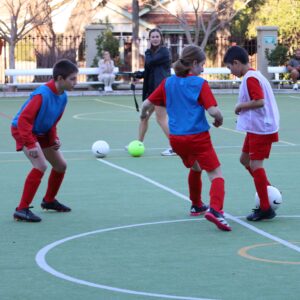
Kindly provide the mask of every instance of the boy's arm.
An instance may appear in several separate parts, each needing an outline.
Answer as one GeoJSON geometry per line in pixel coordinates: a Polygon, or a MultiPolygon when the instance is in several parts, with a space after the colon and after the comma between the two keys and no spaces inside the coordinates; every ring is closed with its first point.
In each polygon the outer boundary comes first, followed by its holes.
{"type": "Polygon", "coordinates": [[[48,136],[50,145],[58,146],[57,150],[60,146],[60,141],[58,136],[57,135],[57,124],[61,118],[63,114],[64,113],[62,113],[57,120],[48,133],[48,136]]]}
{"type": "Polygon", "coordinates": [[[249,96],[251,100],[251,101],[240,103],[237,104],[235,108],[235,113],[238,114],[243,110],[253,109],[260,108],[264,106],[264,94],[261,86],[258,80],[259,79],[257,79],[253,77],[249,77],[247,80],[247,87],[249,96]]]}
{"type": "Polygon", "coordinates": [[[252,100],[249,102],[238,103],[235,108],[235,114],[239,115],[238,114],[243,110],[246,110],[260,108],[264,106],[264,99],[259,99],[261,100],[252,100]]]}
{"type": "Polygon", "coordinates": [[[36,116],[38,113],[42,103],[42,99],[41,95],[35,95],[31,100],[24,109],[20,115],[18,121],[18,130],[21,137],[23,141],[25,146],[29,149],[35,148],[36,146],[35,144],[37,140],[35,136],[32,131],[33,129],[34,123],[36,116]]]}
{"type": "Polygon", "coordinates": [[[207,111],[212,118],[213,116],[214,120],[213,125],[216,127],[218,127],[222,125],[223,123],[223,117],[221,111],[217,108],[219,107],[213,106],[212,106],[208,108],[207,111]]]}
{"type": "Polygon", "coordinates": [[[221,126],[223,123],[223,117],[221,112],[217,106],[217,102],[209,86],[207,81],[205,81],[202,86],[202,88],[199,96],[198,103],[204,107],[206,109],[210,116],[214,118],[213,126],[217,127],[221,126]]]}

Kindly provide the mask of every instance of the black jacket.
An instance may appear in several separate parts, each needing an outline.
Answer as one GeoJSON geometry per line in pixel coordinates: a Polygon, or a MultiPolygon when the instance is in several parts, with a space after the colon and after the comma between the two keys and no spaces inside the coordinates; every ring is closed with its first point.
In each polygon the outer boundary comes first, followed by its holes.
{"type": "Polygon", "coordinates": [[[143,88],[143,100],[147,99],[147,98],[156,88],[160,84],[162,80],[170,75],[171,61],[170,52],[166,47],[162,46],[155,52],[153,52],[149,49],[146,50],[145,55],[145,60],[144,71],[142,75],[144,79],[143,88]]]}

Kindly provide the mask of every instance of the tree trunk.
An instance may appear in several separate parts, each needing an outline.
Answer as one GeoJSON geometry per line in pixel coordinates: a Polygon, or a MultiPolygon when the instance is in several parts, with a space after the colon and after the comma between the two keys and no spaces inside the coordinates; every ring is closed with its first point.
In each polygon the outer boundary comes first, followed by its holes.
{"type": "Polygon", "coordinates": [[[15,69],[15,48],[16,44],[13,42],[12,41],[9,45],[9,68],[11,69],[15,69]]]}
{"type": "Polygon", "coordinates": [[[132,71],[137,71],[139,68],[139,1],[137,0],[133,0],[132,3],[132,28],[133,26],[132,35],[132,71]]]}

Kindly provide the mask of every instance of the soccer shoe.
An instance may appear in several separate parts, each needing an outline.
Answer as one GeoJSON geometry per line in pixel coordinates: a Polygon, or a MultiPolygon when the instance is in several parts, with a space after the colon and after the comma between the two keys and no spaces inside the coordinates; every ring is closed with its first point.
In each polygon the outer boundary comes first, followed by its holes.
{"type": "Polygon", "coordinates": [[[177,155],[173,150],[172,148],[169,148],[167,149],[162,152],[161,153],[162,156],[176,156],[177,155]]]}
{"type": "Polygon", "coordinates": [[[71,210],[72,209],[62,204],[55,199],[53,202],[46,202],[43,198],[43,201],[41,203],[41,207],[46,210],[54,210],[58,212],[70,212],[71,210]]]}
{"type": "Polygon", "coordinates": [[[29,208],[20,209],[22,210],[17,210],[17,207],[13,215],[14,219],[18,221],[35,222],[40,222],[41,220],[41,218],[34,214],[33,212],[29,209],[33,207],[27,207],[29,208]]]}
{"type": "Polygon", "coordinates": [[[219,212],[212,208],[210,208],[205,214],[205,218],[209,221],[213,223],[221,230],[226,231],[230,231],[232,230],[230,226],[226,220],[221,212],[219,212]]]}
{"type": "Polygon", "coordinates": [[[208,210],[209,207],[207,205],[203,204],[199,207],[199,206],[192,205],[190,209],[190,216],[198,216],[204,213],[208,210]]]}
{"type": "Polygon", "coordinates": [[[262,210],[259,208],[255,208],[252,213],[247,216],[247,220],[250,221],[258,221],[266,219],[271,219],[275,217],[276,215],[275,211],[271,208],[270,208],[267,210],[262,210]]]}

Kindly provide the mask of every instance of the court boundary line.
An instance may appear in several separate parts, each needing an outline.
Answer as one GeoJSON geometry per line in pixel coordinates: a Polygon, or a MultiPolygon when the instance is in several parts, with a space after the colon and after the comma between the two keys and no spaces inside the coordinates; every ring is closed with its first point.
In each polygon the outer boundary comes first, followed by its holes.
{"type": "MultiPolygon", "coordinates": [[[[96,159],[100,162],[104,164],[124,172],[131,175],[139,178],[176,196],[186,201],[190,202],[190,199],[186,196],[170,188],[143,175],[117,165],[102,159],[96,159]]],[[[246,222],[239,219],[228,213],[224,213],[225,217],[243,226],[252,231],[269,239],[277,242],[287,247],[300,253],[300,247],[278,237],[268,233],[246,222]]]]}
{"type": "MultiPolygon", "coordinates": [[[[91,150],[89,149],[79,149],[77,150],[61,150],[62,153],[80,153],[91,152],[91,150]]],[[[242,148],[242,145],[232,145],[224,146],[226,145],[220,146],[215,145],[214,148],[217,149],[229,149],[242,148]]],[[[272,147],[277,148],[282,148],[291,146],[294,147],[299,147],[300,145],[300,144],[292,144],[294,145],[286,144],[273,144],[272,147]]],[[[21,155],[24,153],[21,151],[0,151],[0,155],[9,154],[14,154],[21,155]]],[[[166,148],[167,147],[147,147],[146,150],[151,150],[149,151],[156,150],[162,150],[166,148]]],[[[125,148],[111,148],[110,151],[124,151],[125,154],[126,152],[125,148]]],[[[288,153],[290,152],[285,152],[288,153]]]]}
{"type": "Polygon", "coordinates": [[[199,298],[184,296],[179,296],[166,294],[162,294],[139,291],[120,288],[95,283],[73,277],[65,274],[56,270],[47,263],[46,258],[47,253],[54,248],[66,242],[83,237],[95,234],[123,229],[139,227],[153,225],[168,224],[172,223],[189,222],[193,221],[197,222],[205,220],[197,218],[198,219],[184,219],[164,221],[150,222],[120,226],[96,230],[83,233],[67,237],[47,245],[38,251],[35,257],[35,261],[40,268],[46,272],[58,278],[78,284],[106,290],[116,292],[127,294],[146,296],[150,297],[159,298],[169,299],[188,300],[216,300],[218,299],[204,298],[199,298]]]}

